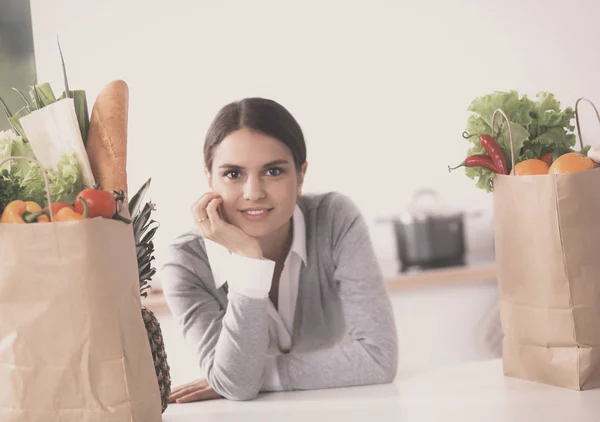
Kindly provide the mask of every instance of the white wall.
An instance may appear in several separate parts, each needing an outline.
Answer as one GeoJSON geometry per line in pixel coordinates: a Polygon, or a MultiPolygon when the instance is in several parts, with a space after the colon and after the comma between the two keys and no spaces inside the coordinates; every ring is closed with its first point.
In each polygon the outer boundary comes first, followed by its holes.
{"type": "MultiPolygon", "coordinates": [[[[376,0],[363,1],[331,0],[278,1],[274,0],[183,1],[111,0],[32,0],[34,34],[39,81],[50,81],[58,91],[63,86],[56,39],[59,35],[66,57],[72,87],[86,89],[91,103],[103,85],[115,78],[126,80],[131,88],[129,155],[130,188],[135,189],[149,176],[153,176],[152,198],[159,206],[155,217],[163,223],[157,237],[158,264],[167,242],[190,225],[189,206],[207,188],[202,171],[202,144],[207,126],[218,109],[227,102],[247,96],[268,96],[281,102],[297,117],[307,134],[309,171],[305,187],[307,191],[339,190],[352,197],[372,223],[377,216],[395,214],[406,206],[414,189],[431,185],[446,195],[446,199],[460,209],[468,199],[477,199],[490,216],[491,196],[480,191],[460,172],[448,174],[447,165],[462,162],[467,146],[461,136],[467,117],[466,106],[477,96],[497,90],[513,89],[532,95],[543,89],[554,92],[563,103],[571,105],[582,94],[600,102],[600,85],[596,83],[600,61],[595,18],[600,14],[600,4],[592,0],[574,0],[569,6],[559,1],[506,0],[502,2],[469,0],[408,2],[376,0]]],[[[373,224],[373,233],[381,260],[395,259],[390,226],[373,224]]],[[[600,134],[600,129],[587,111],[584,121],[590,135],[600,134]]],[[[491,236],[491,217],[471,234],[491,236]]]]}

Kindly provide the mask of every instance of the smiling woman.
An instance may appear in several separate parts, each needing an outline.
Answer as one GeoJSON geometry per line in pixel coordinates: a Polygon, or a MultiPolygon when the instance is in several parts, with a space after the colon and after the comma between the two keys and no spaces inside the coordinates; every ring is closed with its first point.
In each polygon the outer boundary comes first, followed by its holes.
{"type": "Polygon", "coordinates": [[[305,140],[299,124],[283,106],[269,99],[250,98],[229,104],[219,111],[207,133],[204,150],[206,175],[211,190],[200,197],[192,212],[197,228],[179,237],[170,248],[170,256],[161,271],[166,302],[182,327],[185,339],[196,352],[198,363],[207,377],[172,390],[171,401],[179,403],[221,397],[236,400],[250,400],[260,392],[341,387],[392,382],[396,375],[398,356],[396,330],[391,305],[373,249],[366,223],[356,206],[341,193],[303,194],[302,187],[307,168],[305,140]]]}

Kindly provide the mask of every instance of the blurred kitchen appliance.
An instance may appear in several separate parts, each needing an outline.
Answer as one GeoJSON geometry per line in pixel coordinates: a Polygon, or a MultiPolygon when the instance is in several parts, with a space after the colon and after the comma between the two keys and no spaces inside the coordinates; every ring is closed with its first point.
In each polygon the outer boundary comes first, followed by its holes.
{"type": "Polygon", "coordinates": [[[449,210],[443,203],[435,189],[421,189],[415,193],[407,210],[398,218],[385,219],[393,224],[398,257],[400,264],[399,272],[405,272],[412,268],[429,269],[464,265],[466,252],[465,237],[465,219],[466,213],[449,210]]]}

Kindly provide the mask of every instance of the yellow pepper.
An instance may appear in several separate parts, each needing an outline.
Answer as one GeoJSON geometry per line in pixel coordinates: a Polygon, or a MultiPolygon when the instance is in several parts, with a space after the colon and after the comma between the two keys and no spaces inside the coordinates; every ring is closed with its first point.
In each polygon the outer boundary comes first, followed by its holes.
{"type": "Polygon", "coordinates": [[[42,223],[49,222],[49,218],[39,205],[32,201],[15,200],[7,204],[0,218],[0,223],[25,224],[34,222],[38,222],[42,223]]]}

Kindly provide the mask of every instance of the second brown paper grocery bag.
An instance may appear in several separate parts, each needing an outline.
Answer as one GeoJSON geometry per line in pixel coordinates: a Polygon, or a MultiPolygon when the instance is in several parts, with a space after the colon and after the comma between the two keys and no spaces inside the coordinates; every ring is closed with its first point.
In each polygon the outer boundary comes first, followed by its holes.
{"type": "Polygon", "coordinates": [[[493,192],[496,256],[498,271],[501,322],[504,334],[503,349],[504,371],[506,375],[577,390],[600,388],[600,168],[577,173],[567,174],[522,176],[499,175],[495,176],[493,192]]]}

